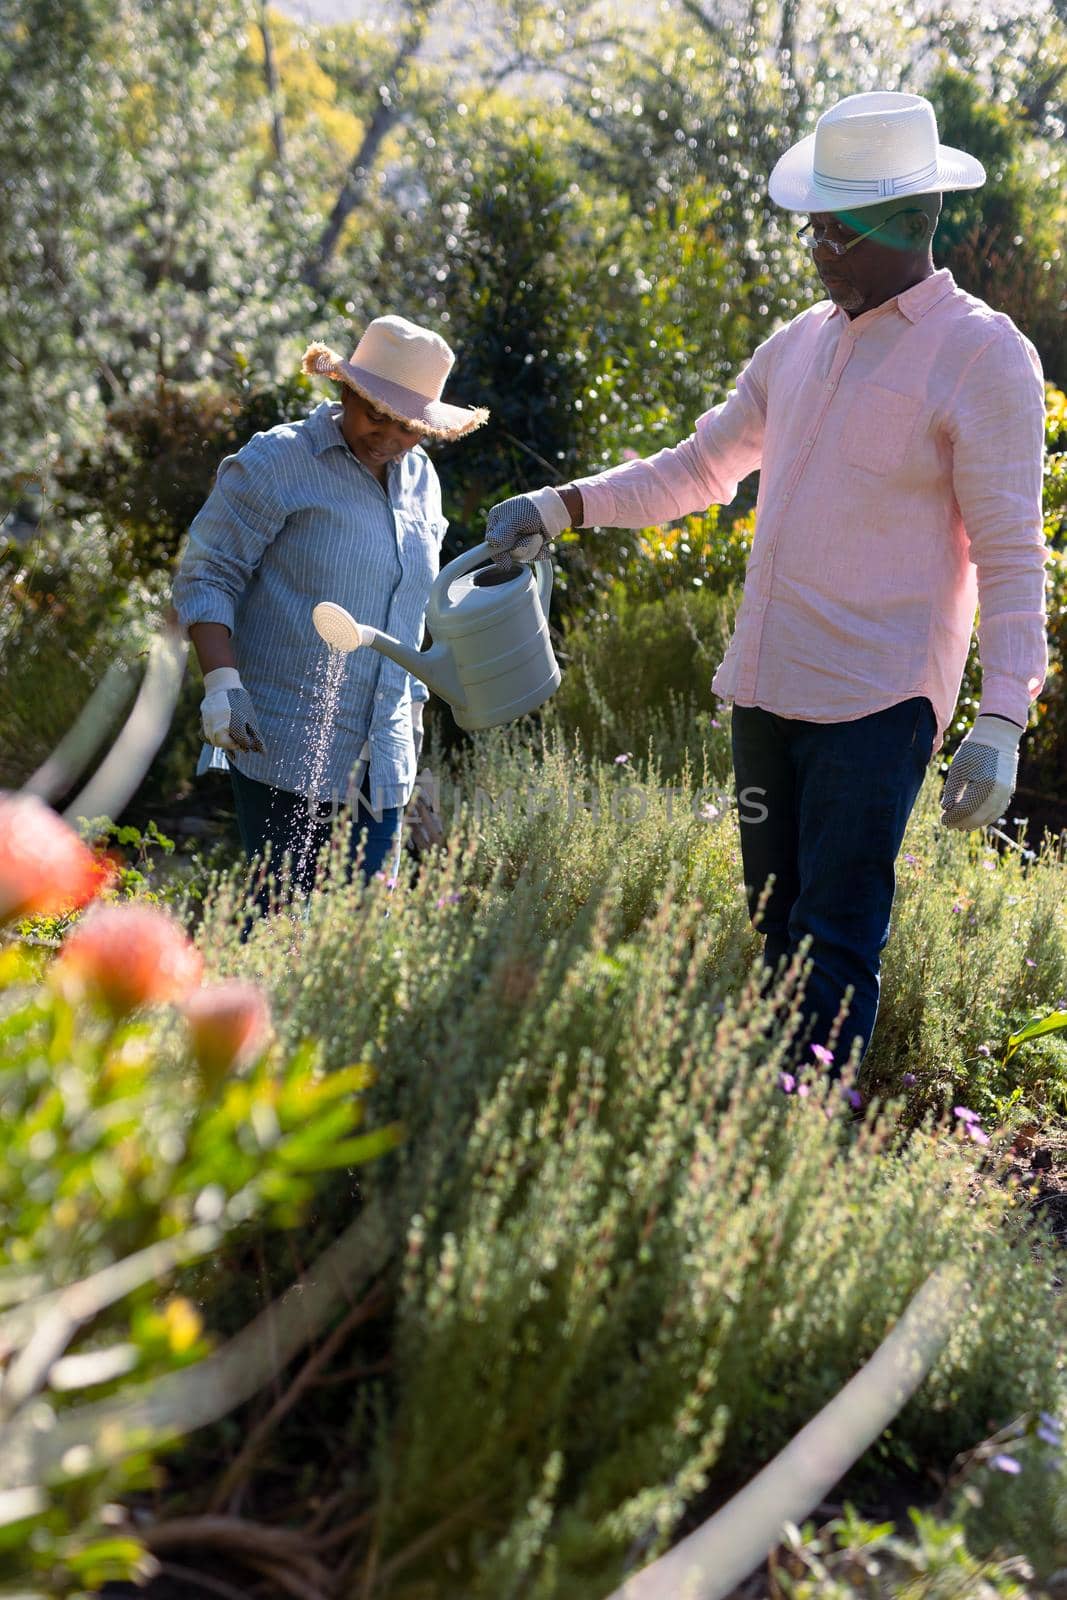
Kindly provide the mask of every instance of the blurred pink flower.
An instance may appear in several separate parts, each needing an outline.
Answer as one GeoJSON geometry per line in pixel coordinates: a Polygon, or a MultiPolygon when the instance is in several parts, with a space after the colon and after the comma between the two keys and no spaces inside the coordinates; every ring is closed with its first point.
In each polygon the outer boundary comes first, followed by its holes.
{"type": "Polygon", "coordinates": [[[51,914],[80,908],[95,896],[114,874],[110,864],[97,858],[59,816],[35,795],[0,793],[0,924],[33,914],[51,914]]]}
{"type": "Polygon", "coordinates": [[[98,906],[89,912],[66,940],[52,970],[66,993],[98,1000],[117,1018],[145,1004],[183,999],[200,981],[203,960],[178,923],[165,912],[147,905],[98,906]]]}
{"type": "Polygon", "coordinates": [[[257,1059],[267,1044],[271,1027],[271,1015],[268,1001],[260,988],[253,983],[231,979],[195,990],[185,1001],[182,1008],[188,1027],[193,1054],[205,1077],[215,1082],[231,1070],[237,1070],[257,1059]]]}
{"type": "Polygon", "coordinates": [[[812,1044],[811,1047],[812,1052],[821,1065],[828,1067],[833,1064],[833,1053],[825,1046],[818,1044],[812,1044]]]}

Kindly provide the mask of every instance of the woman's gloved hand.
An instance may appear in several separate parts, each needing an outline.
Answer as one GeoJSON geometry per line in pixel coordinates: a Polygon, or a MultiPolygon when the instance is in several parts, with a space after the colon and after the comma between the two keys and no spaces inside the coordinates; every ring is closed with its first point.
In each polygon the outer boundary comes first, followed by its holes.
{"type": "Polygon", "coordinates": [[[942,825],[962,830],[971,830],[993,822],[1005,812],[1014,791],[1018,766],[1018,748],[1024,728],[998,715],[985,714],[977,717],[971,730],[958,747],[949,768],[941,798],[942,825]]]}
{"type": "Polygon", "coordinates": [[[263,754],[265,749],[252,702],[236,668],[220,667],[207,672],[204,677],[205,695],[200,708],[204,736],[208,743],[224,750],[235,750],[263,754]]]}
{"type": "Polygon", "coordinates": [[[437,787],[432,771],[427,768],[418,774],[412,795],[405,812],[403,823],[407,843],[415,856],[420,857],[429,850],[443,844],[445,837],[445,829],[441,818],[436,809],[437,787]]]}
{"type": "Polygon", "coordinates": [[[571,517],[563,500],[555,489],[546,487],[496,503],[487,515],[486,539],[495,562],[504,571],[511,571],[516,561],[524,563],[547,557],[547,542],[571,526],[571,517]]]}

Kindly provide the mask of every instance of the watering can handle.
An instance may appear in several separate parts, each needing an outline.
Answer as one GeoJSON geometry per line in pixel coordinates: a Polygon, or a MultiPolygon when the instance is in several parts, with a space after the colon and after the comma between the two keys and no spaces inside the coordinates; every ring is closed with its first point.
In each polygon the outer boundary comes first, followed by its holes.
{"type": "MultiPolygon", "coordinates": [[[[445,599],[447,588],[453,581],[473,568],[493,559],[491,547],[483,541],[460,554],[441,570],[434,582],[430,598],[431,604],[442,605],[445,599]]],[[[550,559],[539,559],[533,563],[542,611],[547,617],[553,582],[552,564],[550,559]]]]}

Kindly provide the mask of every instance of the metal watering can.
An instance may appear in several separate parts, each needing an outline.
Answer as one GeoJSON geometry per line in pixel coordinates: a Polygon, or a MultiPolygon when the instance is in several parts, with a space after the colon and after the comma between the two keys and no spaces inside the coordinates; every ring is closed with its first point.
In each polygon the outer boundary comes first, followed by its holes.
{"type": "Polygon", "coordinates": [[[504,572],[492,560],[490,547],[484,542],[459,555],[440,572],[431,589],[425,620],[434,640],[428,652],[411,649],[385,633],[355,621],[346,609],[332,601],[319,602],[311,612],[315,628],[330,647],[346,652],[359,647],[373,647],[425,682],[432,691],[449,702],[458,726],[473,731],[508,723],[543,704],[561,683],[561,672],[553,653],[546,619],[552,586],[552,566],[547,559],[504,572]]]}

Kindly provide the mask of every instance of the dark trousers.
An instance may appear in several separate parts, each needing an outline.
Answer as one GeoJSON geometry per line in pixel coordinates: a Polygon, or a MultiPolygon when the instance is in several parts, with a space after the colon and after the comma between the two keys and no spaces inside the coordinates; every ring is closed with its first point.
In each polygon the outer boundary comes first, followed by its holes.
{"type": "MultiPolygon", "coordinates": [[[[329,802],[309,802],[308,798],[255,780],[239,772],[231,762],[230,769],[241,842],[250,863],[258,860],[270,844],[272,874],[285,876],[289,892],[308,895],[314,886],[317,858],[329,839],[336,811],[329,802]],[[283,869],[283,858],[290,857],[287,873],[283,869]]],[[[352,871],[360,843],[365,847],[360,869],[367,881],[384,868],[390,876],[396,873],[399,856],[402,807],[370,809],[369,776],[365,773],[360,795],[362,801],[349,836],[349,863],[352,871]]],[[[270,896],[264,884],[253,898],[265,913],[270,896]]]]}
{"type": "Polygon", "coordinates": [[[812,938],[806,957],[814,962],[805,993],[798,1062],[813,1066],[812,1042],[824,1047],[848,985],[855,991],[835,1046],[834,1072],[847,1061],[854,1037],[859,1034],[865,1054],[875,1026],[880,992],[880,955],[888,939],[895,886],[895,862],[932,753],[936,724],[932,705],[926,697],[915,697],[854,721],[821,724],[778,716],[758,707],[733,706],[732,739],[746,895],[750,916],[766,937],[764,956],[769,978],[783,958],[788,962],[806,935],[812,938]],[[776,876],[760,922],[755,922],[759,896],[772,872],[776,876]]]}

